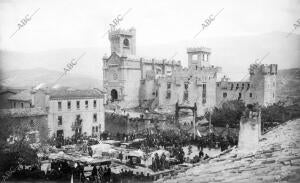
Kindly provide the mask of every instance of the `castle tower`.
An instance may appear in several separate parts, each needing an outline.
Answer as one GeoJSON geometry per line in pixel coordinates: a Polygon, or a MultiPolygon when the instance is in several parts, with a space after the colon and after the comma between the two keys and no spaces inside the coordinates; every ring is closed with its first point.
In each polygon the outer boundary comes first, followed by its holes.
{"type": "Polygon", "coordinates": [[[254,94],[253,99],[253,103],[257,103],[261,105],[268,105],[272,104],[276,102],[276,86],[277,68],[277,64],[272,64],[268,65],[264,64],[251,64],[249,69],[250,75],[251,92],[254,94]]]}
{"type": "Polygon", "coordinates": [[[188,67],[191,68],[197,69],[201,67],[206,67],[210,66],[210,59],[211,49],[203,47],[198,47],[196,48],[189,48],[187,49],[188,57],[188,67]]]}
{"type": "Polygon", "coordinates": [[[120,56],[135,55],[136,53],[136,32],[135,28],[132,28],[128,30],[124,30],[120,29],[114,30],[109,33],[109,38],[111,46],[111,53],[115,52],[116,53],[120,56]]]}

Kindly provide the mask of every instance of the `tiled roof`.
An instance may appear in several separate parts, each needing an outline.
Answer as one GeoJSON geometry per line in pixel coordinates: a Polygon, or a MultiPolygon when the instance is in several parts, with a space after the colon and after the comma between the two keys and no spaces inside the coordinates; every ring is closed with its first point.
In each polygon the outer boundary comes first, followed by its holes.
{"type": "Polygon", "coordinates": [[[75,99],[86,98],[102,98],[103,96],[103,94],[101,92],[94,89],[90,89],[92,90],[61,90],[51,91],[50,94],[50,98],[51,100],[60,99],[70,99],[77,98],[75,99]]]}
{"type": "Polygon", "coordinates": [[[257,183],[274,182],[300,182],[300,158],[299,154],[300,146],[299,144],[300,140],[300,119],[295,119],[297,120],[287,122],[283,124],[263,135],[259,143],[259,148],[256,153],[240,154],[235,148],[230,152],[225,152],[220,155],[202,162],[195,164],[193,168],[191,168],[184,172],[172,177],[172,179],[167,180],[159,179],[158,183],[163,182],[172,183],[179,182],[183,183],[187,182],[191,183],[198,182],[224,183],[233,182],[253,182],[257,183]]]}
{"type": "Polygon", "coordinates": [[[0,109],[0,118],[11,117],[25,117],[36,116],[47,115],[46,111],[45,111],[40,108],[15,108],[11,109],[0,109]]]}
{"type": "Polygon", "coordinates": [[[31,101],[32,97],[31,99],[31,94],[30,90],[26,90],[22,91],[16,94],[9,97],[8,100],[12,100],[27,101],[31,101]]]}
{"type": "Polygon", "coordinates": [[[0,92],[0,94],[8,92],[16,94],[24,90],[25,89],[20,89],[8,88],[4,88],[6,89],[1,89],[0,92]]]}

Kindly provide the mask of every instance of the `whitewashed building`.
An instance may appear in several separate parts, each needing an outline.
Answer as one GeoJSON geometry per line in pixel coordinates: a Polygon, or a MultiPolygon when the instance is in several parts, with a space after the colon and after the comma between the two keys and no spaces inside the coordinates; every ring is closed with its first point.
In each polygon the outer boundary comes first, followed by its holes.
{"type": "Polygon", "coordinates": [[[104,117],[104,108],[103,103],[104,99],[103,95],[100,91],[96,90],[60,90],[58,91],[53,91],[49,93],[48,114],[48,123],[50,134],[50,136],[54,135],[58,137],[61,136],[65,138],[80,134],[85,134],[88,136],[99,136],[101,132],[103,132],[105,128],[104,117]]]}

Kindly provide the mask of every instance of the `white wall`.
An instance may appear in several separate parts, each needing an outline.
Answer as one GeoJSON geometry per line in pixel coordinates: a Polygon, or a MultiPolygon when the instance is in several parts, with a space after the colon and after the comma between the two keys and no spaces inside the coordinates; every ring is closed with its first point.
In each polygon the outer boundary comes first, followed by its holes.
{"type": "Polygon", "coordinates": [[[76,115],[80,115],[82,122],[82,133],[86,132],[88,135],[92,135],[92,127],[97,125],[99,130],[101,124],[101,132],[103,132],[105,128],[104,117],[104,112],[103,99],[97,98],[93,99],[80,99],[60,100],[50,100],[49,103],[48,124],[50,129],[50,136],[58,130],[64,130],[64,137],[71,137],[76,132],[71,129],[71,125],[75,122],[76,115]],[[62,125],[58,125],[58,116],[62,116],[62,125]],[[58,101],[62,102],[62,109],[58,110],[58,101]],[[97,122],[93,122],[93,114],[97,114],[97,122]],[[76,101],[80,101],[80,109],[78,110],[76,106],[76,101]],[[67,101],[71,101],[71,109],[67,108],[67,101]],[[97,104],[96,108],[93,107],[93,101],[96,100],[97,104]],[[85,108],[85,101],[88,100],[88,109],[85,108]]]}

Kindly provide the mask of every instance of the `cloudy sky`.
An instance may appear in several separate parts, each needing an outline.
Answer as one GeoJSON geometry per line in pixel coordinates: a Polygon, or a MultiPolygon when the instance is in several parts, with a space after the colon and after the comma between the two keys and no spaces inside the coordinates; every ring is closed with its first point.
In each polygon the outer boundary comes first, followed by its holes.
{"type": "MultiPolygon", "coordinates": [[[[138,46],[148,46],[160,44],[170,44],[173,42],[190,41],[191,45],[196,41],[201,42],[201,38],[214,37],[238,36],[257,35],[275,31],[286,32],[290,32],[296,20],[300,18],[300,0],[294,0],[194,0],[153,0],[149,1],[133,0],[50,0],[14,0],[0,0],[0,48],[3,50],[29,52],[35,52],[68,48],[78,48],[93,47],[107,49],[104,51],[109,52],[109,42],[106,36],[102,36],[109,28],[109,24],[119,15],[123,15],[126,11],[130,10],[121,22],[120,27],[125,28],[136,27],[138,36],[137,43],[138,46]],[[194,39],[194,37],[202,28],[202,24],[210,15],[214,15],[221,10],[223,11],[216,17],[214,22],[202,32],[194,39]],[[11,37],[11,36],[18,28],[17,24],[27,15],[31,15],[36,12],[32,17],[31,20],[11,37]]],[[[299,29],[293,33],[299,34],[299,29]]]]}

